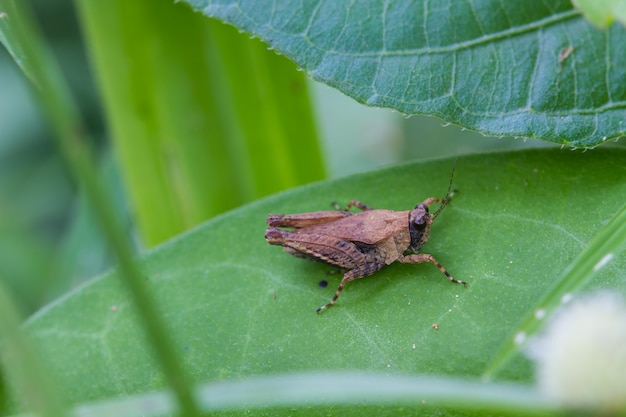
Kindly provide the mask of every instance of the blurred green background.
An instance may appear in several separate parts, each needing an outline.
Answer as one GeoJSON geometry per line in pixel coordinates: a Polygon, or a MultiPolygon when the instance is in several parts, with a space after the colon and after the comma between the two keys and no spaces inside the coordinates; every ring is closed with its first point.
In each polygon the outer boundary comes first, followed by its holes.
{"type": "MultiPolygon", "coordinates": [[[[145,280],[160,280],[164,270],[192,281],[191,285],[172,284],[176,290],[156,291],[173,304],[166,317],[180,319],[180,329],[204,332],[212,317],[222,317],[217,329],[231,329],[233,320],[244,322],[245,308],[233,309],[234,318],[221,314],[219,302],[205,310],[206,294],[214,295],[216,289],[210,280],[194,281],[187,268],[214,263],[238,252],[229,265],[261,254],[259,265],[267,262],[262,249],[285,261],[285,268],[274,268],[288,285],[292,262],[263,242],[262,231],[268,207],[291,207],[299,211],[328,199],[329,191],[311,192],[343,183],[342,199],[365,198],[388,193],[387,203],[413,187],[432,189],[436,183],[449,183],[439,175],[431,184],[435,165],[452,165],[449,160],[420,164],[419,175],[408,165],[377,173],[376,168],[402,163],[532,147],[556,147],[542,142],[511,138],[487,138],[428,117],[407,117],[387,109],[368,108],[330,88],[308,80],[288,61],[236,29],[208,19],[174,0],[151,0],[95,2],[91,0],[0,0],[0,26],[19,32],[19,15],[6,6],[33,5],[45,42],[51,48],[80,111],[80,121],[58,96],[64,96],[52,60],[38,59],[36,48],[27,49],[28,35],[5,42],[41,90],[35,90],[6,51],[0,48],[0,219],[0,278],[25,317],[109,268],[120,258],[121,274],[128,282],[167,377],[183,399],[189,390],[176,367],[179,360],[154,309],[138,289],[145,280]],[[134,270],[124,243],[127,236],[139,254],[213,216],[259,198],[315,180],[342,177],[369,170],[367,175],[305,187],[250,205],[149,254],[140,267],[163,258],[152,274],[134,270]],[[124,227],[118,233],[91,173],[91,161],[80,146],[83,137],[96,158],[98,177],[124,227]],[[186,292],[193,296],[207,319],[199,320],[186,292]],[[93,211],[79,186],[91,192],[93,211]],[[101,232],[107,233],[115,251],[110,250],[101,232]],[[210,229],[220,226],[226,231],[212,235],[210,229]]],[[[563,216],[578,229],[596,227],[593,216],[585,218],[592,226],[583,226],[562,207],[589,206],[585,199],[608,202],[606,198],[593,198],[582,186],[590,178],[619,206],[621,193],[603,186],[620,180],[610,169],[597,170],[598,163],[608,165],[601,155],[574,157],[598,162],[582,176],[579,164],[560,165],[556,159],[573,156],[568,151],[531,153],[550,169],[551,186],[528,188],[523,207],[517,200],[520,195],[509,189],[507,198],[522,213],[532,206],[535,227],[541,230],[548,215],[563,216]],[[536,212],[537,188],[543,191],[542,212],[536,212]],[[559,188],[567,190],[554,208],[552,197],[559,188]]],[[[488,213],[472,227],[460,222],[466,247],[455,245],[457,253],[469,254],[482,230],[494,231],[489,222],[503,200],[502,194],[479,195],[499,172],[517,180],[518,168],[494,160],[522,161],[524,153],[467,157],[455,181],[475,205],[464,213],[488,213]]],[[[517,219],[504,228],[517,240],[523,232],[524,242],[502,246],[482,233],[480,238],[507,251],[489,250],[486,261],[472,257],[461,261],[478,263],[460,269],[494,279],[491,263],[508,259],[503,278],[494,282],[518,285],[516,274],[525,276],[532,298],[538,298],[545,288],[533,284],[534,270],[525,260],[525,254],[537,251],[536,241],[553,247],[557,254],[546,258],[564,260],[560,238],[527,233],[520,216],[507,212],[499,220],[517,219]]],[[[93,286],[86,286],[32,317],[25,329],[48,332],[48,320],[61,317],[72,330],[76,319],[109,320],[93,307],[89,292],[93,286]]],[[[513,285],[501,293],[499,285],[491,285],[492,298],[503,313],[488,315],[497,323],[483,330],[497,329],[487,344],[493,350],[525,307],[513,285]]],[[[59,331],[60,338],[49,337],[51,351],[67,354],[62,367],[74,370],[75,355],[62,344],[92,355],[90,338],[85,348],[59,331]]],[[[304,323],[313,321],[331,351],[333,340],[327,338],[328,324],[303,309],[301,318],[279,315],[296,324],[303,341],[310,339],[304,323]]],[[[250,306],[257,296],[256,286],[245,285],[249,299],[232,292],[239,304],[250,306]]],[[[273,339],[272,327],[281,321],[262,317],[259,334],[273,339]]],[[[126,330],[136,328],[133,320],[115,328],[127,344],[137,345],[126,330]]],[[[150,361],[141,359],[131,371],[133,382],[146,380],[141,368],[150,361]]],[[[109,389],[108,377],[97,376],[85,361],[85,374],[109,389]]],[[[0,380],[0,410],[11,410],[5,386],[0,380]]],[[[119,311],[104,292],[96,294],[107,312],[119,311]]],[[[319,347],[314,343],[302,362],[316,364],[319,347]]],[[[431,363],[440,366],[450,354],[434,349],[431,363]]],[[[219,265],[215,275],[226,294],[233,282],[223,279],[219,265]]],[[[449,348],[457,337],[449,332],[445,341],[440,330],[437,341],[449,348]]],[[[587,262],[602,251],[592,244],[582,256],[587,262]]],[[[473,372],[478,375],[488,352],[482,349],[473,372]]],[[[36,363],[25,353],[21,360],[7,361],[8,365],[36,363]]],[[[473,316],[480,316],[484,306],[474,297],[473,316]]],[[[393,330],[402,346],[406,324],[393,330]]],[[[555,290],[548,299],[558,304],[564,295],[555,290]]],[[[251,278],[246,269],[240,269],[240,284],[251,278]]],[[[97,282],[117,288],[117,281],[105,278],[97,282]]],[[[378,320],[365,303],[363,316],[378,320]]],[[[46,385],[45,380],[34,373],[30,380],[46,385]]],[[[553,277],[562,267],[549,262],[553,277]]],[[[465,376],[469,368],[464,362],[459,374],[465,376]]],[[[15,342],[14,352],[28,351],[15,342]]],[[[400,286],[396,288],[398,298],[406,296],[400,286]]],[[[15,329],[20,319],[6,320],[15,329]]],[[[572,257],[578,245],[566,247],[572,257]]],[[[431,319],[423,318],[430,333],[431,319]]],[[[467,331],[463,317],[458,325],[467,331]]],[[[363,358],[371,356],[366,345],[363,358]]],[[[345,323],[335,322],[341,332],[345,323]]],[[[440,310],[435,299],[433,313],[440,310]]],[[[624,146],[614,142],[603,146],[624,146]]]]}

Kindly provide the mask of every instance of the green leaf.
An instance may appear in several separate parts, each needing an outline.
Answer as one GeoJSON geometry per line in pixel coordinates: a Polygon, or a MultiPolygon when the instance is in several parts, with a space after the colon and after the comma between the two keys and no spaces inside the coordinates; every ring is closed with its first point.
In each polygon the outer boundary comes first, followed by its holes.
{"type": "Polygon", "coordinates": [[[555,284],[537,304],[535,310],[529,313],[521,324],[492,362],[484,375],[488,377],[500,367],[511,356],[525,346],[528,339],[533,337],[546,321],[554,314],[557,309],[571,300],[576,292],[588,284],[596,274],[602,271],[615,257],[620,255],[626,245],[626,204],[619,211],[608,224],[602,228],[589,244],[565,270],[555,284]]]}
{"type": "MultiPolygon", "coordinates": [[[[578,153],[567,151],[531,151],[459,157],[453,184],[460,192],[437,218],[423,252],[433,254],[456,278],[468,281],[468,288],[450,283],[433,265],[390,265],[373,276],[350,283],[334,307],[318,316],[314,310],[332,297],[341,276],[325,274],[333,268],[290,256],[263,241],[266,214],[326,210],[332,201],[343,203],[356,198],[376,208],[405,210],[431,196],[443,196],[448,185],[452,159],[401,166],[307,186],[272,196],[218,217],[148,253],[141,262],[142,273],[166,319],[177,354],[196,383],[225,381],[253,376],[318,371],[358,370],[393,375],[421,374],[478,378],[512,331],[555,282],[564,268],[583,250],[599,228],[622,206],[626,188],[623,150],[578,153]],[[330,283],[326,289],[317,285],[322,279],[330,283]]],[[[55,379],[72,403],[151,391],[164,387],[165,382],[138,327],[131,298],[113,272],[89,283],[38,313],[27,324],[28,331],[54,369],[55,379]]],[[[623,291],[624,256],[616,256],[589,287],[614,288],[623,291]]],[[[519,356],[501,371],[499,378],[528,382],[532,373],[528,362],[519,356]]]]}
{"type": "Polygon", "coordinates": [[[532,137],[573,146],[591,146],[624,135],[623,113],[626,94],[626,66],[622,46],[626,41],[626,30],[617,24],[602,32],[589,24],[567,0],[546,2],[539,0],[498,1],[490,0],[433,2],[408,0],[389,2],[370,0],[355,2],[347,0],[306,2],[291,7],[268,0],[247,1],[233,0],[186,0],[194,9],[226,21],[263,39],[278,51],[292,59],[313,78],[337,88],[358,101],[372,106],[389,107],[407,114],[429,114],[488,135],[532,137]]]}
{"type": "Polygon", "coordinates": [[[252,200],[281,190],[324,178],[324,170],[315,130],[304,74],[297,72],[292,62],[268,50],[266,46],[239,33],[233,28],[204,18],[187,7],[167,0],[153,1],[148,0],[95,2],[78,1],[93,61],[98,77],[117,154],[141,235],[146,246],[153,246],[217,214],[252,200]]]}

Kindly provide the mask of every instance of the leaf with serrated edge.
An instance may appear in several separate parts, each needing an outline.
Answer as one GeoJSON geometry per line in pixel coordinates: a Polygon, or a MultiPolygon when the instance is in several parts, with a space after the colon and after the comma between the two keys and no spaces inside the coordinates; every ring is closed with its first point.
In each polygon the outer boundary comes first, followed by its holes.
{"type": "Polygon", "coordinates": [[[626,127],[623,121],[626,95],[626,57],[622,47],[626,42],[626,30],[619,24],[602,31],[590,24],[568,0],[546,2],[541,0],[462,0],[446,1],[406,0],[383,2],[377,0],[349,1],[276,2],[269,0],[185,0],[196,10],[234,25],[263,39],[274,49],[292,59],[313,78],[336,88],[360,102],[373,106],[392,108],[406,114],[428,114],[488,135],[530,137],[577,147],[589,147],[624,135],[626,127]]]}

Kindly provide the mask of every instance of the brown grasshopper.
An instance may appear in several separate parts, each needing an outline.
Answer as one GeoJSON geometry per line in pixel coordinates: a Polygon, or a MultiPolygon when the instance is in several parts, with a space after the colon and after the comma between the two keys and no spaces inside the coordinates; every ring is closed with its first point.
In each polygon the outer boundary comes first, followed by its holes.
{"type": "Polygon", "coordinates": [[[318,308],[318,312],[333,306],[348,282],[374,274],[384,266],[397,261],[401,263],[416,263],[431,262],[452,282],[467,285],[464,281],[453,278],[441,264],[430,254],[417,254],[418,250],[427,242],[433,220],[441,212],[453,195],[449,188],[445,198],[428,198],[412,210],[400,211],[374,209],[353,199],[344,210],[333,210],[284,215],[271,213],[267,218],[268,227],[264,235],[269,244],[284,246],[284,251],[295,256],[323,262],[348,270],[345,274],[332,299],[325,305],[318,308]],[[427,208],[434,203],[442,204],[432,216],[427,208]],[[355,213],[349,211],[352,206],[362,211],[355,213]],[[278,229],[278,227],[287,228],[291,230],[278,229]]]}

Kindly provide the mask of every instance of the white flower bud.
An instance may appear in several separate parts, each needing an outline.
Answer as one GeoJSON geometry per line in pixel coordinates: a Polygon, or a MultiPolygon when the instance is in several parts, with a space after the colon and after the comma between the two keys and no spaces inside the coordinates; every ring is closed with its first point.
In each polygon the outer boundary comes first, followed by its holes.
{"type": "Polygon", "coordinates": [[[573,301],[561,310],[548,325],[543,333],[529,345],[529,353],[536,363],[537,376],[539,389],[548,398],[568,408],[595,410],[608,413],[613,413],[626,410],[626,307],[622,299],[616,294],[604,292],[582,299],[573,301]]]}

